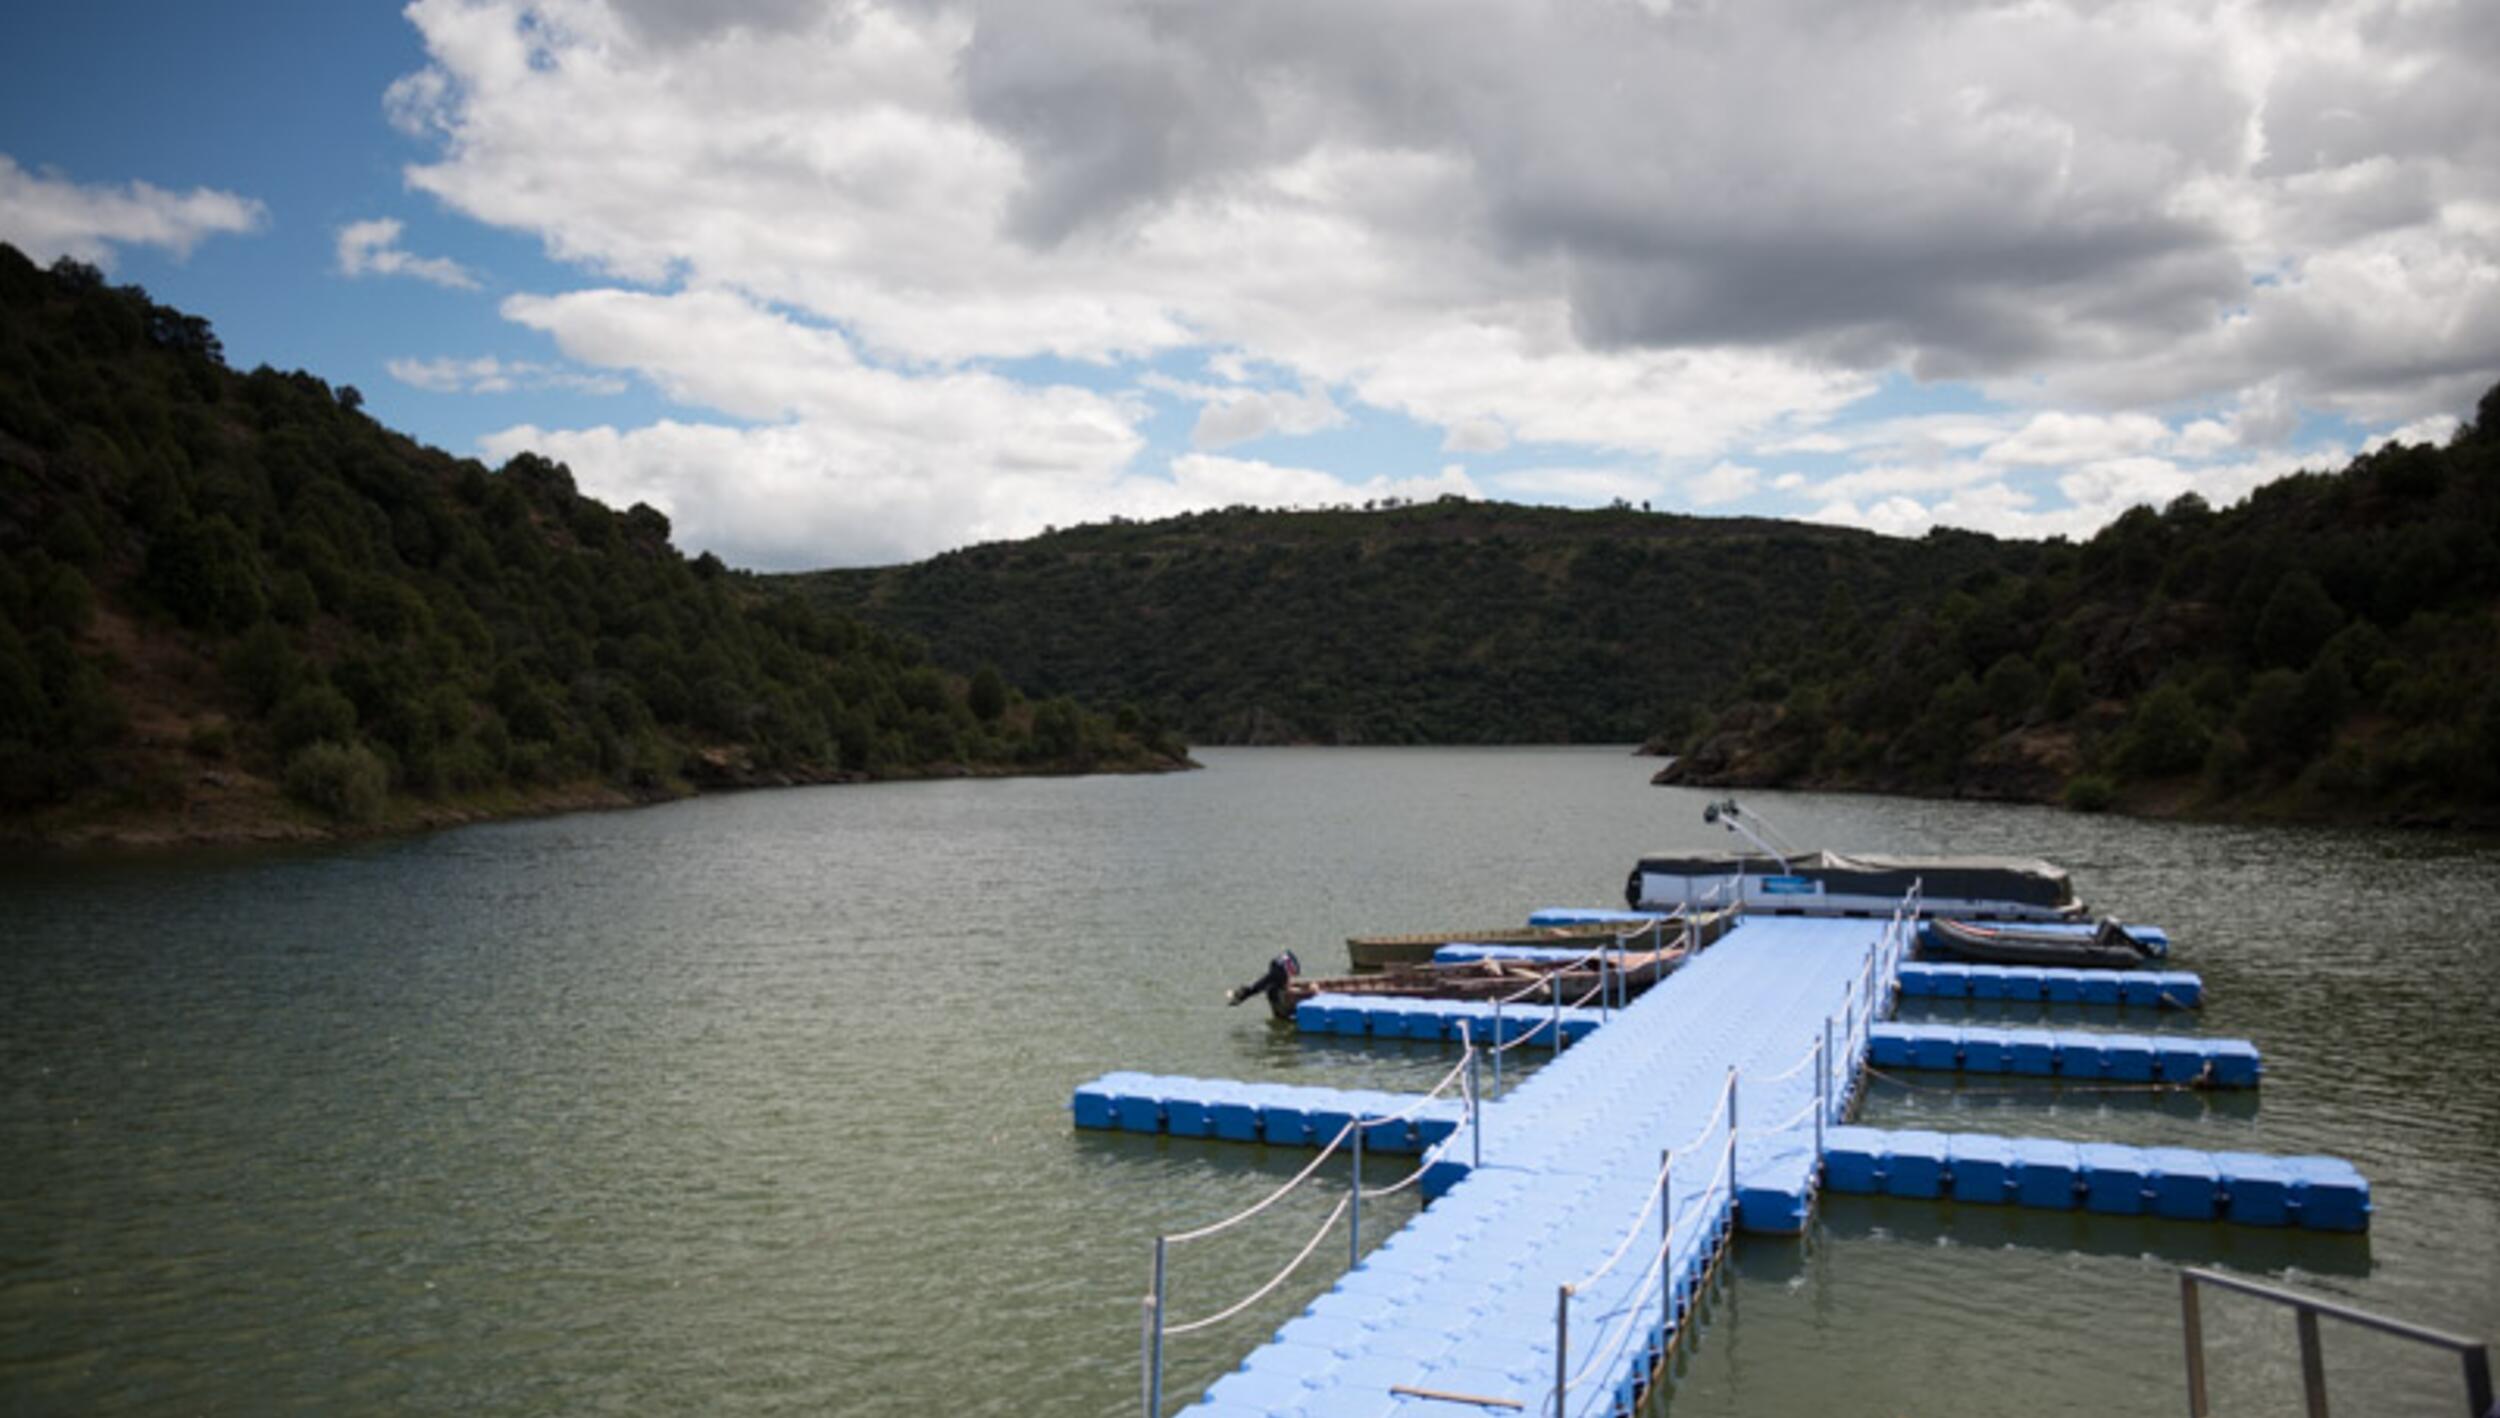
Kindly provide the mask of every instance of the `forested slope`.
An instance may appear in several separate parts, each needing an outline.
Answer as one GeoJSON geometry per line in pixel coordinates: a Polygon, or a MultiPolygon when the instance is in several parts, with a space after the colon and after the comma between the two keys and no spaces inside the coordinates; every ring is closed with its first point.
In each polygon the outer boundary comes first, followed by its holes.
{"type": "Polygon", "coordinates": [[[1885,616],[1847,617],[1722,700],[1709,720],[1658,745],[1683,752],[1668,779],[1707,784],[1765,784],[2067,801],[2077,807],[2229,815],[2500,824],[2500,386],[2448,446],[2385,446],[2338,472],[2294,475],[2221,512],[2190,494],[2158,513],[2138,507],[2079,547],[2051,546],[2033,570],[1973,574],[1942,599],[1885,616]]]}
{"type": "Polygon", "coordinates": [[[579,493],[565,468],[526,454],[496,471],[419,445],[364,416],[356,392],[299,372],[228,370],[209,324],[67,261],[46,272],[0,246],[0,833],[25,839],[287,836],[681,792],[700,786],[915,774],[1174,766],[1181,747],[1058,700],[1033,703],[995,679],[945,674],[910,636],[869,627],[672,548],[667,518],[646,505],[618,511],[579,493]]]}
{"type": "Polygon", "coordinates": [[[1878,614],[1936,598],[1972,573],[2029,567],[2038,548],[1950,531],[1912,542],[1826,526],[1657,514],[1626,508],[1580,511],[1445,499],[1434,503],[1363,510],[1283,512],[1235,508],[1145,523],[1111,522],[961,550],[913,565],[793,577],[824,605],[925,637],[938,660],[965,671],[993,663],[1014,681],[1098,704],[1125,705],[1200,742],[1439,743],[1636,742],[1738,685],[1750,664],[1793,654],[1833,614],[1878,614]]]}

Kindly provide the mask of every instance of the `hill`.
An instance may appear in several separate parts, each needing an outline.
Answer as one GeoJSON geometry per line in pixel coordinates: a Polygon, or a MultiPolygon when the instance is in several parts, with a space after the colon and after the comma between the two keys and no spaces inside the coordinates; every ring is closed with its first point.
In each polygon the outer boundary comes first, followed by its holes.
{"type": "Polygon", "coordinates": [[[619,511],[580,494],[566,468],[526,454],[495,470],[420,445],[364,416],[358,391],[299,372],[229,370],[210,324],[68,260],[46,271],[0,245],[0,836],[47,841],[317,836],[551,807],[663,797],[709,787],[866,777],[1181,767],[1180,744],[1138,720],[1121,727],[1064,699],[1030,699],[996,680],[943,673],[911,637],[869,626],[672,547],[668,519],[645,504],[619,511]]]}
{"type": "Polygon", "coordinates": [[[903,567],[810,573],[788,578],[823,606],[925,637],[938,661],[965,671],[992,664],[1018,682],[1094,704],[1125,705],[1202,743],[1418,743],[1637,742],[1739,686],[1752,664],[1785,658],[1835,616],[1877,617],[1940,597],[1969,576],[2028,570],[2040,549],[1954,531],[1911,542],[1847,529],[1759,520],[1529,507],[1448,499],[1426,504],[1297,513],[1234,508],[1152,522],[1114,522],[969,548],[903,567]]]}
{"type": "Polygon", "coordinates": [[[2500,385],[2448,446],[2385,446],[2338,472],[2293,475],[2220,512],[2189,494],[2160,512],[2135,508],[2080,547],[2050,546],[2032,567],[1970,577],[1940,601],[1840,622],[1721,699],[1706,720],[1654,746],[1682,753],[1661,779],[1709,785],[1772,785],[2038,800],[2159,813],[2500,825],[2500,385]]]}

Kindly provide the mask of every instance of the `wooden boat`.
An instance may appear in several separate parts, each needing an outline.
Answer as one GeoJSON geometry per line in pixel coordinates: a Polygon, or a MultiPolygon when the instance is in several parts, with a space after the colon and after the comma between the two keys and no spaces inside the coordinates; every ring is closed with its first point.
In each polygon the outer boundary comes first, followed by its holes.
{"type": "MultiPolygon", "coordinates": [[[[1601,978],[1594,962],[1560,968],[1545,962],[1493,958],[1452,964],[1404,964],[1372,972],[1327,978],[1298,977],[1268,997],[1277,1018],[1290,1021],[1299,1002],[1321,993],[1492,1001],[1514,996],[1523,1010],[1552,1004],[1557,989],[1566,1005],[1580,1000],[1598,990],[1601,978]]],[[[1630,994],[1638,996],[1682,964],[1689,952],[1684,939],[1671,934],[1664,949],[1631,949],[1617,958],[1630,994]]]]}
{"type": "MultiPolygon", "coordinates": [[[[1442,946],[1457,944],[1554,947],[1586,950],[1610,943],[1620,936],[1635,944],[1650,939],[1651,927],[1616,921],[1597,921],[1564,925],[1498,927],[1479,930],[1359,936],[1346,938],[1351,967],[1360,973],[1406,965],[1428,965],[1442,946]]],[[[1671,936],[1679,927],[1672,925],[1665,928],[1671,936]]]]}
{"type": "Polygon", "coordinates": [[[1932,917],[1921,924],[1922,954],[1991,964],[2128,970],[2154,964],[2167,953],[2162,941],[2132,934],[2115,918],[2103,918],[2097,925],[1991,924],[1932,917]]]}

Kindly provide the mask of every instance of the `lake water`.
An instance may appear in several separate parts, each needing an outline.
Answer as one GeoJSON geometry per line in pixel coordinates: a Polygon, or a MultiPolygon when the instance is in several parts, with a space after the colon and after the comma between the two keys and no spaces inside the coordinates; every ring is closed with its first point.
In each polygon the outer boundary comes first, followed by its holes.
{"type": "MultiPolygon", "coordinates": [[[[1138,1411],[1138,1317],[1152,1236],[1229,1213],[1302,1164],[1298,1152],[1074,1133],[1064,1108],[1073,1085],[1112,1068],[1420,1089],[1455,1050],[1307,1041],[1220,996],[1283,946],[1333,973],[1346,934],[1515,922],[1538,904],[1613,904],[1640,850],[1727,845],[1693,793],[1647,787],[1648,763],[1610,750],[1206,750],[1201,774],[795,789],[472,829],[327,851],[9,865],[0,881],[0,1407],[10,1412],[322,1411],[1130,1414],[1138,1411]]],[[[2026,808],[1763,793],[1746,805],[1812,846],[2041,854],[2067,865],[2094,904],[2170,927],[2212,1004],[2167,1026],[2255,1038],[2267,1056],[2260,1099],[1874,1089],[1863,1121],[2351,1157],[2375,1183],[2375,1227],[2357,1239],[1833,1198],[1803,1241],[1748,1237],[1659,1410],[1697,1415],[2180,1412],[2176,1266],[2215,1263],[2485,1339],[2500,1334],[2499,850],[2432,836],[2152,824],[2026,808]]],[[[2290,1410],[2298,1399],[2290,1318],[2226,1297],[2207,1302],[2216,1397],[2226,1412],[2290,1410]]],[[[2337,1414],[2461,1409],[2453,1361],[2330,1327],[2326,1344],[2337,1414]]],[[[1208,1313],[1264,1280],[1334,1197],[1294,1198],[1272,1218],[1175,1260],[1173,1313],[1208,1313]]],[[[1332,1280],[1336,1260],[1230,1328],[1172,1343],[1175,1408],[1332,1280]]],[[[1400,1219],[1392,1202],[1368,1208],[1367,1238],[1400,1219]]]]}

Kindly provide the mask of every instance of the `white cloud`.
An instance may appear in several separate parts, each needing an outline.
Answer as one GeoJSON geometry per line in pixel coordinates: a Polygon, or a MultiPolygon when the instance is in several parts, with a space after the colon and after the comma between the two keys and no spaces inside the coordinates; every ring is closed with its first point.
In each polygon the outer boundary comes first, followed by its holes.
{"type": "Polygon", "coordinates": [[[384,218],[351,223],[339,229],[336,240],[336,257],[339,273],[352,277],[366,275],[405,275],[450,289],[477,289],[479,282],[474,275],[450,258],[416,256],[398,246],[404,225],[398,220],[384,218]]]}
{"type": "Polygon", "coordinates": [[[1459,420],[1449,426],[1441,446],[1444,452],[1487,454],[1502,452],[1510,446],[1510,433],[1497,418],[1472,418],[1459,420]]]}
{"type": "Polygon", "coordinates": [[[1762,477],[1760,469],[1723,460],[1699,475],[1688,480],[1685,485],[1694,502],[1705,507],[1738,500],[1754,493],[1761,485],[1762,477]]]}
{"type": "Polygon", "coordinates": [[[2367,452],[2391,445],[2429,444],[2435,446],[2445,446],[2461,426],[2462,422],[2457,416],[2441,414],[2421,419],[2365,441],[2362,451],[2367,452]]]}
{"type": "Polygon", "coordinates": [[[2177,435],[2174,446],[2181,456],[2193,459],[2208,458],[2237,445],[2238,437],[2227,424],[2208,419],[2198,419],[2185,426],[2177,435]]]}
{"type": "Polygon", "coordinates": [[[2171,432],[2161,420],[2145,414],[2094,415],[2049,411],[2034,415],[2016,432],[1987,446],[1982,457],[1993,465],[2056,466],[2137,454],[2162,447],[2171,440],[2171,432]]]}
{"type": "Polygon", "coordinates": [[[662,295],[611,289],[506,299],[506,316],[550,336],[575,363],[648,378],[680,403],[723,410],[758,426],[668,421],[643,429],[513,427],[484,439],[484,451],[497,459],[531,448],[572,465],[585,490],[613,502],[649,501],[670,515],[683,545],[711,549],[737,565],[787,569],[916,559],[967,541],[1014,537],[1116,514],[1144,517],[1239,503],[1273,506],[1339,505],[1387,496],[1481,495],[1460,469],[1425,476],[1348,479],[1328,472],[1200,453],[1180,456],[1162,471],[1138,468],[1140,410],[1127,402],[1070,386],[1032,387],[982,371],[901,371],[864,362],[841,335],[719,291],[662,295]]]}
{"type": "Polygon", "coordinates": [[[493,355],[462,359],[439,357],[430,359],[394,358],[385,361],[386,372],[401,382],[424,391],[440,393],[507,393],[525,390],[557,389],[597,395],[622,394],[626,381],[611,375],[590,375],[526,361],[507,361],[493,355]]]}
{"type": "MultiPolygon", "coordinates": [[[[2243,3],[1868,6],[1833,0],[1572,9],[1465,0],[1438,11],[1297,1],[1075,7],[937,0],[816,7],[764,0],[698,13],[639,0],[418,0],[408,8],[430,61],[385,96],[391,121],[437,147],[407,178],[453,210],[522,233],[617,289],[507,302],[584,364],[612,357],[686,401],[864,454],[834,420],[898,440],[896,468],[946,464],[919,418],[964,414],[973,468],[1008,459],[1007,429],[1045,429],[1034,461],[1112,498],[1139,443],[1137,409],[1081,390],[1038,390],[966,370],[1034,355],[1106,363],[1200,350],[1228,394],[1200,399],[1199,449],[1390,411],[1440,431],[1446,452],[1491,453],[1520,441],[1653,467],[1748,467],[1784,452],[1849,458],[1865,477],[1809,494],[1862,520],[1961,515],[2048,526],[2058,476],[2117,497],[2110,468],[2275,453],[2319,410],[2387,426],[2466,408],[2500,364],[2500,31],[2474,3],[2243,3]],[[1852,423],[1850,409],[1899,377],[1976,386],[2002,409],[1852,423]]],[[[1005,518],[950,482],[961,535],[1005,518]]]]}
{"type": "Polygon", "coordinates": [[[267,224],[267,209],[257,200],[205,187],[178,194],[137,180],[123,185],[81,184],[51,173],[29,173],[6,154],[0,154],[0,236],[42,265],[64,256],[108,268],[118,246],[154,246],[184,259],[198,242],[213,234],[249,234],[267,224]]]}
{"type": "Polygon", "coordinates": [[[1322,387],[1306,384],[1298,391],[1251,387],[1242,384],[1212,385],[1186,382],[1151,373],[1140,381],[1143,386],[1202,405],[1192,436],[1193,445],[1202,449],[1219,448],[1272,435],[1297,436],[1345,426],[1352,421],[1322,387]]]}

